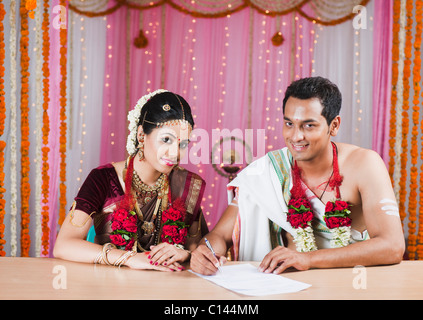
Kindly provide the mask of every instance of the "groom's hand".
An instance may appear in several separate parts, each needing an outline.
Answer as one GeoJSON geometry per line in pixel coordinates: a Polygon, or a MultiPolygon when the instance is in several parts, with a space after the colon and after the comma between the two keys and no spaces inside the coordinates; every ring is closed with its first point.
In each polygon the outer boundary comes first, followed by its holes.
{"type": "Polygon", "coordinates": [[[286,270],[287,268],[292,267],[298,270],[308,270],[310,267],[310,256],[306,253],[301,253],[291,249],[282,246],[278,246],[266,255],[259,266],[259,271],[267,273],[279,274],[286,270]]]}

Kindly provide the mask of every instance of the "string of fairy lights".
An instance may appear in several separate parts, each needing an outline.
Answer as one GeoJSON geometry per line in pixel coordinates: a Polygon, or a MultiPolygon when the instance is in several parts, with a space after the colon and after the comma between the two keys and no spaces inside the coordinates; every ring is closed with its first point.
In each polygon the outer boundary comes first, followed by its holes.
{"type": "Polygon", "coordinates": [[[359,132],[359,123],[360,123],[362,119],[361,114],[363,111],[360,106],[360,97],[359,95],[360,89],[360,44],[359,39],[360,33],[359,31],[355,31],[354,34],[354,60],[355,58],[354,65],[354,98],[353,100],[356,104],[358,108],[357,109],[358,115],[356,116],[357,124],[357,125],[354,131],[359,132]]]}
{"type": "MultiPolygon", "coordinates": [[[[351,110],[355,110],[353,115],[353,129],[357,134],[357,138],[364,123],[363,124],[364,117],[364,107],[362,99],[363,93],[362,87],[363,83],[362,79],[363,75],[362,68],[363,68],[361,56],[362,48],[361,44],[363,36],[361,30],[353,30],[353,37],[352,72],[353,79],[352,84],[352,94],[351,101],[345,102],[350,106],[351,110]]],[[[316,25],[314,30],[311,31],[314,33],[314,48],[317,47],[322,34],[324,33],[327,27],[320,25],[316,25]]],[[[312,60],[312,65],[311,74],[314,76],[318,75],[316,72],[316,62],[315,57],[312,60]]],[[[373,17],[369,15],[369,21],[373,21],[373,17]]],[[[348,28],[352,28],[350,24],[348,28]]],[[[310,50],[314,50],[312,47],[310,50]]]]}
{"type": "MultiPolygon", "coordinates": [[[[266,95],[263,116],[263,126],[266,130],[266,152],[273,150],[282,146],[281,131],[282,101],[284,90],[284,79],[289,74],[292,81],[308,73],[302,61],[302,55],[311,54],[311,74],[315,74],[315,68],[314,49],[320,37],[319,33],[324,31],[324,26],[313,23],[313,27],[305,27],[306,20],[300,18],[296,13],[282,17],[271,17],[251,12],[259,22],[260,30],[254,30],[254,37],[250,34],[254,41],[255,49],[261,51],[255,56],[257,61],[249,62],[263,64],[270,71],[273,67],[272,79],[264,78],[262,84],[266,93],[271,81],[275,82],[278,88],[276,92],[271,93],[275,96],[266,95]],[[290,30],[296,33],[297,42],[290,47],[286,46],[269,47],[269,42],[273,34],[278,28],[288,38],[290,30]],[[283,62],[286,55],[292,55],[294,59],[294,68],[289,70],[283,62]],[[314,43],[304,52],[305,41],[311,35],[314,43]]],[[[201,67],[195,49],[199,42],[197,29],[201,19],[184,15],[183,19],[187,19],[185,24],[186,28],[182,47],[186,54],[181,65],[181,72],[186,82],[185,87],[181,93],[189,98],[193,113],[194,121],[200,112],[198,105],[201,74],[201,67]]],[[[214,120],[214,129],[219,130],[223,129],[226,119],[225,104],[228,91],[226,80],[228,69],[228,58],[226,53],[231,49],[232,38],[236,32],[231,29],[233,25],[231,21],[232,16],[227,14],[223,28],[223,47],[216,72],[217,86],[217,103],[214,107],[217,111],[217,116],[214,120]]],[[[86,154],[84,143],[86,121],[83,119],[85,112],[87,92],[83,92],[87,80],[86,67],[86,48],[84,44],[84,18],[76,15],[77,19],[80,19],[81,31],[81,81],[80,85],[81,95],[81,110],[82,136],[78,142],[81,148],[79,174],[75,179],[80,184],[84,178],[84,158],[86,154]]],[[[208,184],[211,191],[203,196],[202,207],[206,217],[215,213],[215,205],[214,196],[218,192],[213,189],[222,187],[219,181],[223,178],[216,174],[208,184]]],[[[149,21],[143,13],[139,13],[139,27],[143,29],[146,37],[152,40],[161,37],[163,18],[156,21],[149,21]]],[[[359,71],[360,59],[360,42],[355,39],[355,62],[357,66],[355,70],[354,91],[356,104],[360,105],[359,71]]],[[[148,46],[143,49],[143,58],[148,68],[153,68],[154,64],[160,62],[162,58],[162,52],[148,46]]],[[[144,87],[147,93],[157,89],[155,82],[152,77],[145,77],[144,87]]],[[[106,48],[106,65],[113,63],[113,46],[109,43],[106,48]]],[[[109,80],[112,75],[106,72],[105,76],[104,91],[111,90],[109,80]]],[[[107,103],[107,115],[111,120],[114,115],[111,101],[107,103]]],[[[201,162],[197,166],[198,173],[202,175],[208,169],[201,162]]],[[[115,132],[110,132],[110,138],[109,142],[112,147],[115,143],[115,132]]],[[[112,23],[106,23],[107,32],[111,31],[112,23]]],[[[360,116],[362,111],[361,107],[358,111],[357,121],[361,120],[360,116]]],[[[194,135],[193,147],[197,143],[194,135]]],[[[211,141],[211,145],[219,141],[211,141]]],[[[358,33],[355,37],[359,37],[358,33]]]]}
{"type": "MultiPolygon", "coordinates": [[[[248,37],[252,37],[253,45],[257,47],[259,51],[256,57],[257,61],[250,61],[250,63],[264,64],[269,73],[276,64],[275,79],[263,78],[264,92],[271,92],[267,88],[271,81],[275,81],[278,87],[276,96],[264,96],[265,104],[263,121],[266,132],[266,151],[270,151],[281,146],[282,140],[280,136],[282,108],[283,84],[283,79],[287,72],[282,63],[285,54],[290,54],[295,50],[294,58],[296,66],[294,79],[298,79],[303,72],[301,60],[302,40],[304,36],[302,20],[296,14],[292,15],[292,27],[287,19],[279,23],[284,34],[289,27],[295,28],[298,33],[299,42],[294,48],[274,47],[269,48],[270,39],[278,22],[272,21],[271,17],[255,13],[251,10],[250,14],[254,15],[254,19],[259,19],[259,32],[255,31],[248,37]]],[[[182,94],[189,94],[193,115],[195,120],[199,112],[197,107],[198,99],[198,91],[201,85],[201,67],[198,63],[195,49],[198,44],[198,34],[197,30],[199,19],[194,17],[184,16],[188,21],[185,37],[185,41],[182,45],[188,54],[182,65],[182,73],[187,77],[189,90],[183,89],[182,94]]],[[[222,51],[217,64],[216,74],[217,84],[217,104],[214,108],[218,111],[213,129],[220,131],[225,125],[225,111],[227,91],[226,82],[228,64],[227,53],[231,48],[231,37],[234,33],[230,31],[232,25],[231,20],[232,16],[228,14],[225,18],[225,23],[223,27],[223,44],[222,51]]],[[[84,44],[84,17],[79,17],[81,24],[81,79],[80,88],[82,97],[80,118],[83,128],[87,124],[83,121],[86,93],[83,92],[87,80],[86,69],[86,48],[84,44]]],[[[220,176],[216,174],[209,183],[210,192],[204,195],[202,205],[205,216],[215,214],[215,204],[214,197],[218,192],[213,189],[221,187],[220,176]]],[[[144,30],[145,36],[153,42],[160,36],[163,20],[149,21],[139,12],[139,26],[144,30]]],[[[160,62],[162,51],[155,52],[155,48],[147,47],[143,49],[143,60],[151,71],[155,63],[160,62]]],[[[81,146],[80,166],[76,180],[81,183],[84,177],[84,157],[86,153],[84,145],[84,129],[83,134],[78,142],[81,146]]],[[[156,90],[155,81],[150,77],[146,77],[144,85],[146,93],[156,90]]],[[[106,64],[113,64],[113,44],[108,44],[106,48],[106,64]]],[[[104,91],[111,90],[110,84],[111,76],[106,68],[104,91]]],[[[107,101],[107,115],[111,120],[114,116],[112,102],[107,101]]],[[[198,172],[201,176],[207,168],[200,162],[197,166],[198,172]]],[[[109,143],[112,147],[115,143],[113,130],[110,134],[109,143]]],[[[113,32],[111,23],[106,23],[107,32],[113,32]]],[[[211,141],[212,145],[219,141],[211,141]]]]}
{"type": "MultiPolygon", "coordinates": [[[[81,130],[79,131],[81,135],[78,138],[77,143],[80,149],[79,165],[78,172],[76,179],[78,183],[82,182],[84,177],[82,177],[84,170],[84,161],[86,153],[84,141],[87,133],[86,128],[86,109],[87,105],[88,93],[86,89],[88,79],[87,70],[87,62],[86,31],[86,18],[82,17],[77,17],[79,20],[79,28],[80,40],[79,38],[80,45],[81,55],[79,63],[80,67],[79,89],[79,93],[77,102],[80,107],[79,115],[78,123],[82,124],[81,125],[81,130]]],[[[76,23],[75,19],[74,14],[71,14],[72,19],[71,23],[74,28],[76,23]]]]}

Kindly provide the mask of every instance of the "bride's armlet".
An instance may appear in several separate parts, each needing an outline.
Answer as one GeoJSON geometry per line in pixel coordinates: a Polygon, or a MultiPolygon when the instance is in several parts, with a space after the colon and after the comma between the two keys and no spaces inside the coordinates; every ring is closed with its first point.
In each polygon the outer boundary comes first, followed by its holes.
{"type": "Polygon", "coordinates": [[[80,210],[71,210],[65,219],[61,227],[55,243],[53,253],[56,258],[80,262],[93,263],[102,249],[103,246],[86,241],[87,235],[92,223],[91,217],[86,213],[80,210]]]}

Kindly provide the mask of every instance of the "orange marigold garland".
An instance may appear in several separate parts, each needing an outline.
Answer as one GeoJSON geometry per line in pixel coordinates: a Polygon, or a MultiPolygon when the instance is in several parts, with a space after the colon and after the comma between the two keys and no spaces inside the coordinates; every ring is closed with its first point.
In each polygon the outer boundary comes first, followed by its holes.
{"type": "MultiPolygon", "coordinates": [[[[6,111],[5,101],[4,82],[4,75],[5,67],[4,69],[5,54],[4,31],[3,21],[6,13],[4,9],[4,3],[0,0],[0,136],[3,136],[4,132],[5,125],[6,111]]],[[[3,194],[5,193],[4,182],[5,175],[4,170],[4,150],[6,146],[6,142],[0,140],[0,256],[5,256],[4,246],[6,242],[4,239],[4,233],[5,227],[4,223],[5,209],[5,201],[3,198],[3,194]]]]}
{"type": "Polygon", "coordinates": [[[421,77],[420,73],[421,65],[421,61],[420,50],[422,38],[422,23],[421,14],[423,13],[422,8],[422,1],[416,1],[416,16],[416,22],[414,44],[413,86],[414,92],[413,99],[412,116],[411,147],[410,151],[411,155],[410,184],[410,192],[408,205],[409,217],[409,221],[408,225],[409,229],[408,245],[409,259],[416,259],[417,243],[417,237],[415,234],[416,230],[417,212],[417,190],[418,186],[417,183],[418,171],[417,167],[418,155],[418,146],[417,137],[419,133],[418,127],[419,121],[419,109],[420,85],[421,77]]]}
{"type": "Polygon", "coordinates": [[[25,7],[27,10],[28,16],[32,19],[36,18],[35,17],[35,10],[37,5],[37,1],[35,0],[26,0],[25,3],[25,7]]]}
{"type": "MultiPolygon", "coordinates": [[[[67,56],[66,58],[67,50],[67,28],[60,28],[60,71],[61,75],[60,88],[60,136],[59,140],[60,144],[60,155],[61,159],[60,164],[60,183],[59,190],[60,194],[59,201],[59,226],[63,223],[66,213],[66,146],[67,140],[66,135],[67,129],[66,118],[66,111],[67,97],[66,92],[67,70],[67,56]]],[[[61,6],[66,7],[66,0],[61,0],[60,3],[61,6]]],[[[61,25],[63,22],[61,20],[61,25]]]]}
{"type": "Polygon", "coordinates": [[[29,105],[28,101],[29,95],[29,71],[28,73],[30,59],[28,53],[29,34],[28,25],[28,13],[23,0],[20,7],[21,27],[20,49],[21,55],[21,128],[21,201],[21,256],[25,257],[29,256],[29,250],[31,241],[29,231],[30,216],[29,213],[29,200],[31,189],[29,181],[30,162],[29,157],[29,149],[30,145],[29,138],[29,105]]]}
{"type": "Polygon", "coordinates": [[[397,92],[398,75],[399,45],[399,37],[400,25],[399,21],[400,17],[400,1],[394,1],[393,18],[393,30],[392,53],[392,88],[391,101],[390,120],[389,143],[389,172],[391,179],[392,184],[394,183],[394,179],[395,155],[395,148],[396,126],[396,114],[397,92]]]}
{"type": "MultiPolygon", "coordinates": [[[[405,205],[407,196],[407,178],[408,174],[407,167],[408,159],[407,154],[408,149],[409,119],[409,105],[410,85],[411,69],[412,47],[413,47],[412,40],[413,14],[413,1],[406,1],[406,14],[407,20],[405,28],[406,32],[405,39],[405,46],[404,50],[405,58],[404,63],[403,86],[404,84],[403,99],[402,126],[401,145],[402,152],[401,159],[401,177],[399,181],[399,211],[401,215],[406,215],[406,209],[405,205]]],[[[409,259],[414,259],[415,250],[415,246],[408,245],[409,259]]],[[[412,226],[414,225],[409,223],[409,240],[413,241],[415,230],[412,226]]],[[[409,218],[411,223],[413,218],[410,214],[409,218]]]]}
{"type": "Polygon", "coordinates": [[[49,0],[44,0],[44,9],[42,26],[43,34],[42,52],[43,58],[43,65],[42,69],[43,73],[43,117],[42,140],[43,145],[42,150],[42,226],[42,255],[48,255],[50,230],[48,222],[49,222],[49,186],[50,178],[48,172],[49,169],[48,156],[50,150],[48,146],[48,139],[50,130],[49,123],[50,122],[48,113],[49,99],[49,79],[50,75],[49,66],[49,56],[50,52],[49,33],[50,20],[49,13],[49,0]]]}
{"type": "MultiPolygon", "coordinates": [[[[417,236],[418,245],[417,246],[417,254],[419,260],[423,260],[423,152],[420,152],[420,159],[422,160],[422,164],[420,168],[420,177],[419,184],[420,182],[419,195],[419,226],[417,236]]],[[[417,63],[420,68],[421,64],[421,43],[422,39],[423,19],[423,0],[416,0],[416,13],[415,15],[417,23],[416,28],[416,32],[419,36],[420,40],[418,40],[416,34],[416,46],[419,45],[419,60],[415,62],[417,63]]],[[[415,108],[415,114],[413,114],[413,123],[417,122],[416,126],[418,125],[419,119],[419,106],[418,99],[416,99],[415,108]]],[[[423,137],[423,120],[420,125],[421,134],[423,137]]],[[[418,84],[420,84],[421,79],[420,70],[419,71],[419,75],[420,75],[418,84]]],[[[415,152],[416,160],[417,165],[417,161],[418,151],[415,152]]],[[[415,140],[416,145],[414,149],[417,149],[417,137],[415,140]]],[[[421,145],[423,150],[423,139],[421,145]]],[[[417,179],[417,169],[416,171],[416,181],[417,179]]],[[[421,95],[423,96],[423,91],[421,95]]],[[[419,86],[419,90],[421,89],[419,86]]],[[[417,184],[415,187],[417,188],[417,184]]]]}

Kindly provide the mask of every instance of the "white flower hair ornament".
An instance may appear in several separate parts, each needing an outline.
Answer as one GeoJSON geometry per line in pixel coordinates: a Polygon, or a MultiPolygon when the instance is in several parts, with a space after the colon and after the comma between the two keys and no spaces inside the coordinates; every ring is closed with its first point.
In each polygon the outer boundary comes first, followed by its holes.
{"type": "Polygon", "coordinates": [[[144,105],[154,96],[161,93],[170,92],[167,90],[159,89],[149,94],[145,95],[139,99],[133,110],[128,113],[129,127],[128,125],[129,134],[127,140],[126,148],[129,155],[134,155],[137,151],[136,145],[137,143],[137,138],[138,124],[140,119],[141,111],[144,105]]]}

